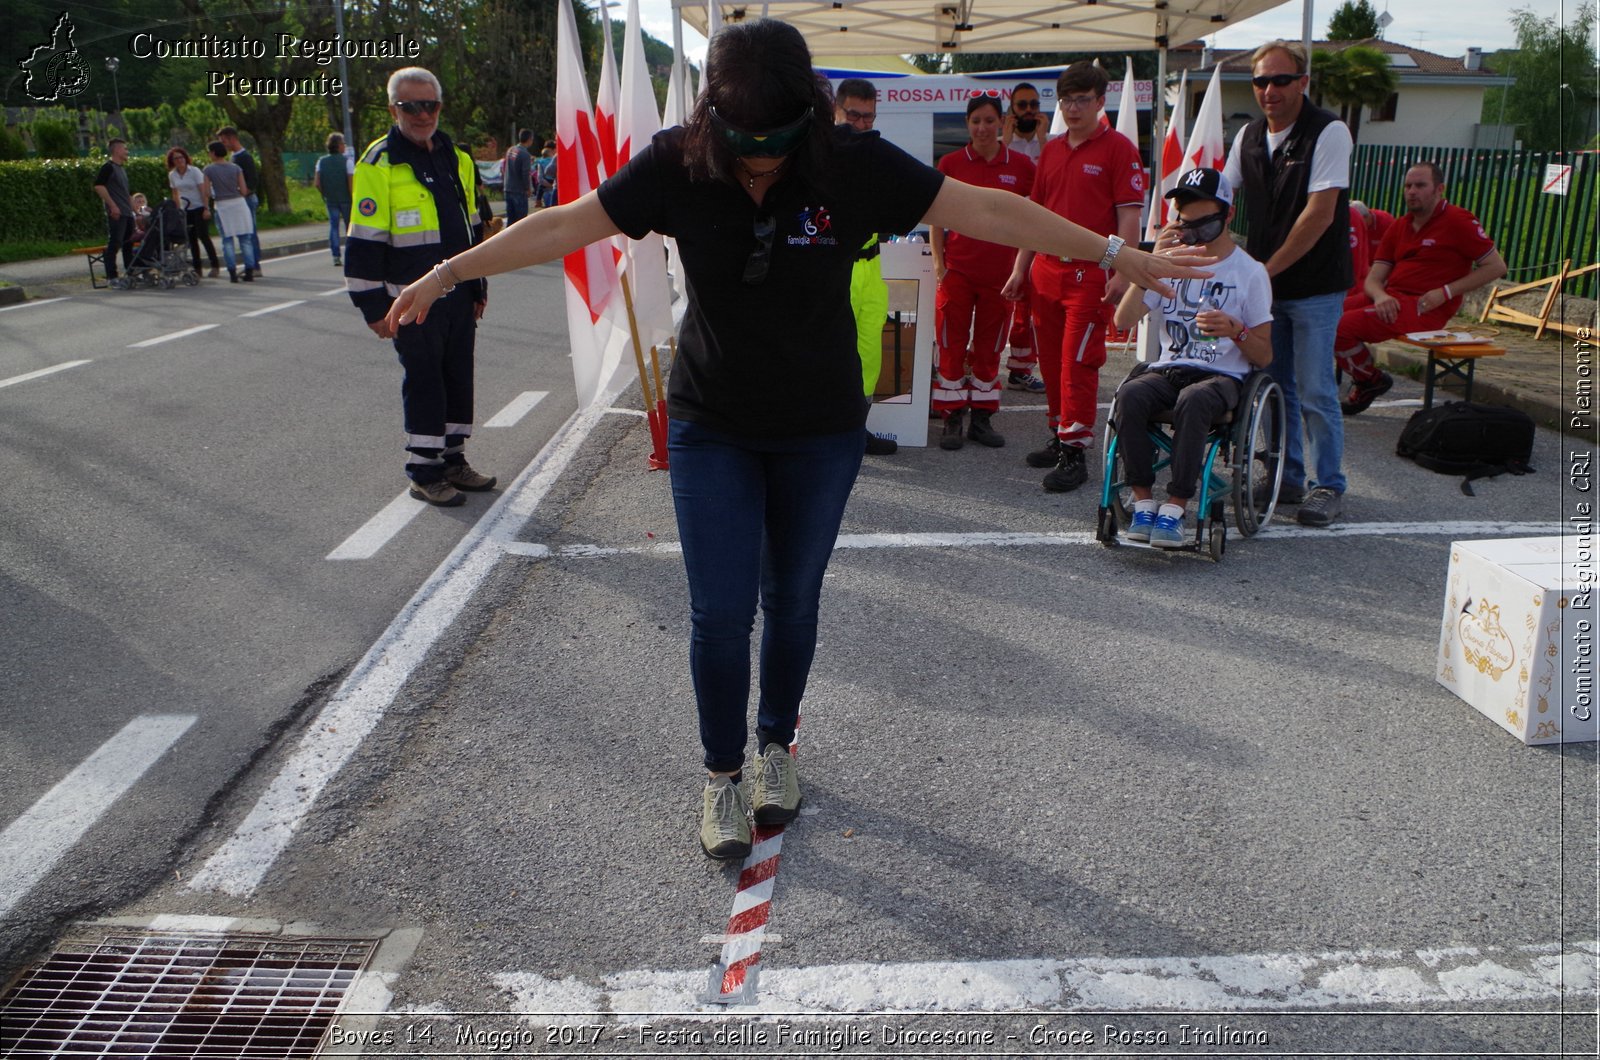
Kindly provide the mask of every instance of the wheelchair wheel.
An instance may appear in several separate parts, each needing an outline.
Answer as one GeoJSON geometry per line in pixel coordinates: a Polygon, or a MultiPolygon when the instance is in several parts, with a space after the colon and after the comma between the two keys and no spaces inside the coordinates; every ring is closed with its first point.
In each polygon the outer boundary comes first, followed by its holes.
{"type": "Polygon", "coordinates": [[[183,285],[191,287],[199,285],[199,276],[196,272],[189,270],[184,273],[182,279],[183,285]]]}
{"type": "Polygon", "coordinates": [[[1133,509],[1133,499],[1131,489],[1125,485],[1126,474],[1120,445],[1116,445],[1117,437],[1109,417],[1104,434],[1104,443],[1107,456],[1103,470],[1102,497],[1106,498],[1105,509],[1109,511],[1113,527],[1125,531],[1131,524],[1133,509]]]}
{"type": "Polygon", "coordinates": [[[1098,513],[1096,539],[1104,545],[1110,547],[1119,545],[1117,516],[1113,507],[1105,506],[1098,509],[1098,513]]]}
{"type": "Polygon", "coordinates": [[[1226,522],[1219,519],[1211,524],[1208,539],[1208,552],[1213,561],[1220,562],[1225,552],[1227,531],[1226,522]]]}
{"type": "Polygon", "coordinates": [[[1281,388],[1264,372],[1257,372],[1248,379],[1236,413],[1231,442],[1234,479],[1232,501],[1237,527],[1244,536],[1251,536],[1270,521],[1275,508],[1282,475],[1285,443],[1285,413],[1281,388]]]}

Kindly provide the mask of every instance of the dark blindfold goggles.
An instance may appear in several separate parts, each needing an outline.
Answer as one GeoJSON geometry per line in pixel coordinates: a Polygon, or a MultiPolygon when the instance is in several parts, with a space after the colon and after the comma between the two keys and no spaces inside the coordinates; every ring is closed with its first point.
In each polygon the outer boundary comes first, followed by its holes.
{"type": "Polygon", "coordinates": [[[808,109],[792,122],[773,129],[762,131],[750,131],[728,122],[713,106],[708,108],[712,123],[736,157],[780,157],[790,154],[807,137],[814,120],[812,112],[808,109]]]}

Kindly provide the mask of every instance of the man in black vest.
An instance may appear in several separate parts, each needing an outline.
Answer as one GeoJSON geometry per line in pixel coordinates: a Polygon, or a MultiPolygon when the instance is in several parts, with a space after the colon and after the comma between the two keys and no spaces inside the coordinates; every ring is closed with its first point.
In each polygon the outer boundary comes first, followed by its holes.
{"type": "Polygon", "coordinates": [[[1300,504],[1297,520],[1307,526],[1327,526],[1340,514],[1346,482],[1342,469],[1343,431],[1335,374],[1334,339],[1345,294],[1353,281],[1349,239],[1349,166],[1352,144],[1348,128],[1333,115],[1312,105],[1304,94],[1308,81],[1306,54],[1299,44],[1275,39],[1252,53],[1253,92],[1265,118],[1249,123],[1236,137],[1224,172],[1245,193],[1249,254],[1265,265],[1273,283],[1273,360],[1269,371],[1285,390],[1288,435],[1280,501],[1300,504]]]}

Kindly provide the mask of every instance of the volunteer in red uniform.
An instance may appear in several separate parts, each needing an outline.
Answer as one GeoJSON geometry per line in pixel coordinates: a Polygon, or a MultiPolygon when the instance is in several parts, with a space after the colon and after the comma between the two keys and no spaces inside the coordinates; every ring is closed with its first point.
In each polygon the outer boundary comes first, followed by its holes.
{"type": "MultiPolygon", "coordinates": [[[[1004,437],[991,426],[990,416],[1000,407],[1000,355],[1005,343],[1010,304],[1001,293],[1009,277],[1016,252],[1011,248],[935,227],[931,231],[931,245],[938,286],[936,308],[936,342],[938,350],[938,373],[932,398],[933,409],[945,420],[939,446],[947,451],[962,448],[964,437],[989,447],[1004,446],[1004,437]],[[970,407],[972,421],[963,433],[964,419],[970,407]]],[[[941,158],[936,167],[948,177],[979,187],[995,188],[1026,196],[1032,191],[1035,169],[1028,157],[1000,143],[1001,122],[1000,103],[996,97],[983,96],[971,98],[965,110],[970,144],[941,158]]]]}
{"type": "MultiPolygon", "coordinates": [[[[1105,261],[1057,258],[1020,251],[1004,292],[1008,298],[1018,297],[1031,270],[1035,331],[1041,370],[1046,386],[1052,437],[1043,449],[1027,454],[1030,467],[1055,467],[1044,477],[1043,488],[1055,492],[1073,490],[1087,481],[1086,449],[1092,444],[1098,394],[1098,373],[1105,360],[1104,330],[1113,306],[1127,286],[1120,277],[1108,277],[1105,261]]],[[[1136,243],[1144,186],[1142,164],[1135,144],[1119,133],[1098,123],[1107,85],[1106,73],[1088,61],[1070,65],[1058,78],[1057,97],[1068,131],[1048,142],[1042,151],[1031,197],[1052,211],[1111,240],[1111,244],[1136,243]]]]}
{"type": "Polygon", "coordinates": [[[1506,264],[1476,218],[1468,211],[1444,200],[1445,179],[1438,165],[1424,161],[1408,168],[1403,183],[1407,214],[1390,227],[1375,256],[1365,284],[1366,304],[1346,310],[1339,322],[1335,344],[1340,367],[1355,381],[1341,408],[1345,415],[1357,415],[1392,386],[1392,377],[1377,367],[1368,343],[1384,341],[1410,332],[1435,330],[1444,326],[1460,307],[1462,296],[1507,274],[1506,264]]]}
{"type": "Polygon", "coordinates": [[[1359,219],[1368,242],[1368,261],[1374,255],[1395,219],[1393,215],[1384,210],[1372,208],[1359,200],[1351,199],[1350,206],[1351,215],[1359,215],[1359,219]]]}

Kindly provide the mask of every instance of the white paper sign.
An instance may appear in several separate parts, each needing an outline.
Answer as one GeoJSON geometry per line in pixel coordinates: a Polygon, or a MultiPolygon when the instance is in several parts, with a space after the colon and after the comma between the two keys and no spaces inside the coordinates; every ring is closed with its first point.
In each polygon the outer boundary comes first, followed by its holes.
{"type": "Polygon", "coordinates": [[[1544,180],[1542,190],[1546,193],[1567,196],[1573,167],[1569,165],[1551,163],[1546,165],[1544,180]]]}

